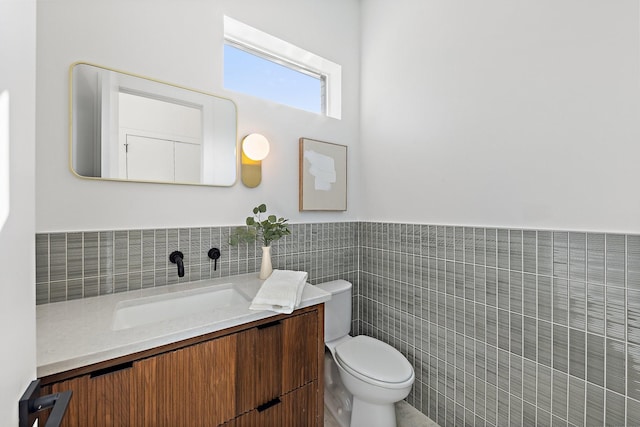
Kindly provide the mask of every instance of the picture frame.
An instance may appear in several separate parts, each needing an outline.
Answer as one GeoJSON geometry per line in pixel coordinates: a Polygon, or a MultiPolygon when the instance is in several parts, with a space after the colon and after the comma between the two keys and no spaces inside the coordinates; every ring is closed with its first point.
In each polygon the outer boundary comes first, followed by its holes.
{"type": "Polygon", "coordinates": [[[299,141],[299,211],[347,211],[347,146],[302,137],[299,141]]]}

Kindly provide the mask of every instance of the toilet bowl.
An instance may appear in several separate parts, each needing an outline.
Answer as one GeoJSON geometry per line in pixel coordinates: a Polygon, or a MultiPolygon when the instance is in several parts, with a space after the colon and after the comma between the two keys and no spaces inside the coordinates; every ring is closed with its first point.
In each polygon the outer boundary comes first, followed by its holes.
{"type": "MultiPolygon", "coordinates": [[[[391,346],[374,338],[362,335],[353,337],[349,335],[351,320],[351,283],[343,280],[337,280],[316,285],[322,289],[332,294],[331,300],[325,303],[325,344],[339,373],[342,384],[353,397],[352,403],[347,405],[351,410],[350,427],[396,427],[395,402],[402,400],[409,394],[415,378],[413,367],[403,355],[391,346]]],[[[335,395],[336,383],[331,381],[332,391],[325,390],[325,401],[329,409],[333,412],[327,396],[335,395]]]]}

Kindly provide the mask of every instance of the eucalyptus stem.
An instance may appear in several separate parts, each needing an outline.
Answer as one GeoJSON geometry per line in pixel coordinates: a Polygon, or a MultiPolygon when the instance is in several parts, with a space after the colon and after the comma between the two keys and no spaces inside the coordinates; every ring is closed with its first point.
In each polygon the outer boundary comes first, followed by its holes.
{"type": "Polygon", "coordinates": [[[265,247],[270,246],[273,241],[277,241],[284,236],[291,234],[290,230],[286,224],[288,220],[282,217],[278,218],[274,215],[268,215],[264,220],[261,214],[266,214],[267,210],[266,204],[261,204],[253,209],[253,215],[246,218],[246,227],[238,227],[231,236],[229,243],[233,245],[243,242],[256,241],[262,240],[265,247]]]}

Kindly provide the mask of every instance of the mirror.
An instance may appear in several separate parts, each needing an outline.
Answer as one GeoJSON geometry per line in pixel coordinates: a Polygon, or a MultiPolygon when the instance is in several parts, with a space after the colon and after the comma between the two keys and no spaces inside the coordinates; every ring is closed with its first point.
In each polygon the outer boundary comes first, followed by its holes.
{"type": "Polygon", "coordinates": [[[236,180],[237,156],[236,152],[237,122],[236,106],[231,100],[147,78],[86,63],[76,63],[71,66],[70,75],[71,97],[70,122],[71,132],[70,163],[72,171],[79,177],[127,181],[172,183],[219,186],[232,186],[236,180]]]}

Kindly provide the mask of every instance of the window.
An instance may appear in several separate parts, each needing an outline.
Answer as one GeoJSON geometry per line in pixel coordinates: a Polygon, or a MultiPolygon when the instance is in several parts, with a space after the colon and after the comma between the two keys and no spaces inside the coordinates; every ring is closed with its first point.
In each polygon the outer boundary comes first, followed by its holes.
{"type": "Polygon", "coordinates": [[[296,108],[321,114],[340,119],[341,115],[341,66],[240,22],[225,16],[224,79],[224,88],[241,92],[296,108]]]}
{"type": "Polygon", "coordinates": [[[310,73],[303,69],[299,70],[287,63],[269,59],[249,49],[226,43],[224,50],[225,65],[224,70],[224,88],[241,92],[319,114],[326,111],[324,92],[324,76],[310,73]]]}

